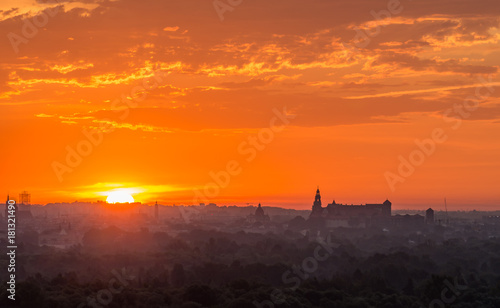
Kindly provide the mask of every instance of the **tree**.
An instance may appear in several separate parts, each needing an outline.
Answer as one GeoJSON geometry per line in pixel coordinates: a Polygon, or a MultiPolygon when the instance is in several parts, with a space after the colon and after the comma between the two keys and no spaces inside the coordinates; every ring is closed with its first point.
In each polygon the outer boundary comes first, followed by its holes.
{"type": "Polygon", "coordinates": [[[185,283],[185,274],[184,269],[182,264],[175,263],[173,268],[171,274],[172,285],[177,288],[178,288],[182,287],[185,283]]]}

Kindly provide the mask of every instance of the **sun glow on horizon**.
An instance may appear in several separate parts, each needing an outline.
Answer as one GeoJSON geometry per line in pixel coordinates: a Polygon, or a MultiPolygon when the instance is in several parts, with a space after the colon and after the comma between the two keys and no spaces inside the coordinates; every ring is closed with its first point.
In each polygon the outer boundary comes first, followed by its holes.
{"type": "Polygon", "coordinates": [[[117,190],[109,192],[106,202],[111,204],[120,203],[134,203],[135,201],[132,195],[128,191],[122,190],[117,190]]]}

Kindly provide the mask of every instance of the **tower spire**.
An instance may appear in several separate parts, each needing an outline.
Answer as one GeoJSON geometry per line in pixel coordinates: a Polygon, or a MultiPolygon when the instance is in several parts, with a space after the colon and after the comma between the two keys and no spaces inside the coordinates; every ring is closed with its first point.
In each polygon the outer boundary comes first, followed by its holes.
{"type": "Polygon", "coordinates": [[[316,217],[322,216],[321,215],[323,211],[321,200],[320,189],[319,191],[319,186],[318,184],[314,202],[312,208],[311,216],[316,217]]]}
{"type": "Polygon", "coordinates": [[[319,186],[318,186],[315,197],[314,205],[318,205],[321,206],[321,197],[319,189],[319,186]]]}

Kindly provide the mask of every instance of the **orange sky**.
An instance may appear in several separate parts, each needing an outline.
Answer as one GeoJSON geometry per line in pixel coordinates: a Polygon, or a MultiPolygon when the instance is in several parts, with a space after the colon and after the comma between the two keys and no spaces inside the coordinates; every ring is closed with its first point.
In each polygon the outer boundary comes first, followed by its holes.
{"type": "Polygon", "coordinates": [[[498,70],[500,55],[500,7],[496,0],[472,1],[321,0],[309,1],[286,0],[266,1],[233,1],[169,0],[61,1],[56,4],[44,4],[40,1],[1,1],[0,10],[0,95],[1,166],[0,193],[17,195],[21,190],[31,191],[33,203],[104,199],[109,190],[127,188],[138,201],[171,203],[213,202],[227,204],[261,203],[305,209],[312,206],[316,184],[321,188],[324,204],[334,201],[345,203],[377,203],[389,198],[395,208],[442,208],[445,196],[450,209],[499,209],[500,193],[498,178],[500,171],[500,81],[498,70]],[[427,155],[414,142],[431,138],[437,129],[442,139],[431,144],[427,155]],[[417,163],[407,175],[400,172],[400,158],[417,163]],[[211,176],[227,169],[229,163],[233,171],[217,183],[211,176]],[[68,148],[77,151],[80,146],[81,160],[67,161],[68,148]],[[94,144],[83,134],[94,131],[94,144]]]}

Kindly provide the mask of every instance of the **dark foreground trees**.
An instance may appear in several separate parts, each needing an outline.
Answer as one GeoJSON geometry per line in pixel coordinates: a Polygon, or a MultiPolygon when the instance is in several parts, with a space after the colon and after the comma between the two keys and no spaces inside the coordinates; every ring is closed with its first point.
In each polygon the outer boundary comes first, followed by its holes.
{"type": "MultiPolygon", "coordinates": [[[[408,246],[402,237],[380,235],[336,238],[340,244],[326,260],[319,262],[317,268],[309,272],[296,270],[304,260],[314,255],[317,243],[303,238],[290,238],[290,234],[281,235],[267,234],[224,233],[208,232],[195,232],[168,239],[154,235],[144,243],[144,250],[121,249],[96,251],[97,240],[92,242],[92,248],[82,247],[64,251],[44,248],[34,251],[27,251],[19,255],[18,263],[23,265],[26,276],[17,281],[16,307],[69,307],[149,307],[242,307],[338,307],[349,308],[376,307],[389,308],[456,307],[461,308],[500,307],[500,242],[496,239],[452,240],[437,244],[426,241],[408,246]],[[293,284],[282,279],[286,271],[301,278],[293,284]]],[[[0,307],[10,307],[11,303],[7,298],[5,287],[0,292],[0,307]]],[[[2,257],[0,266],[4,267],[6,260],[2,257]]],[[[99,233],[90,234],[98,239],[99,233]]]]}

